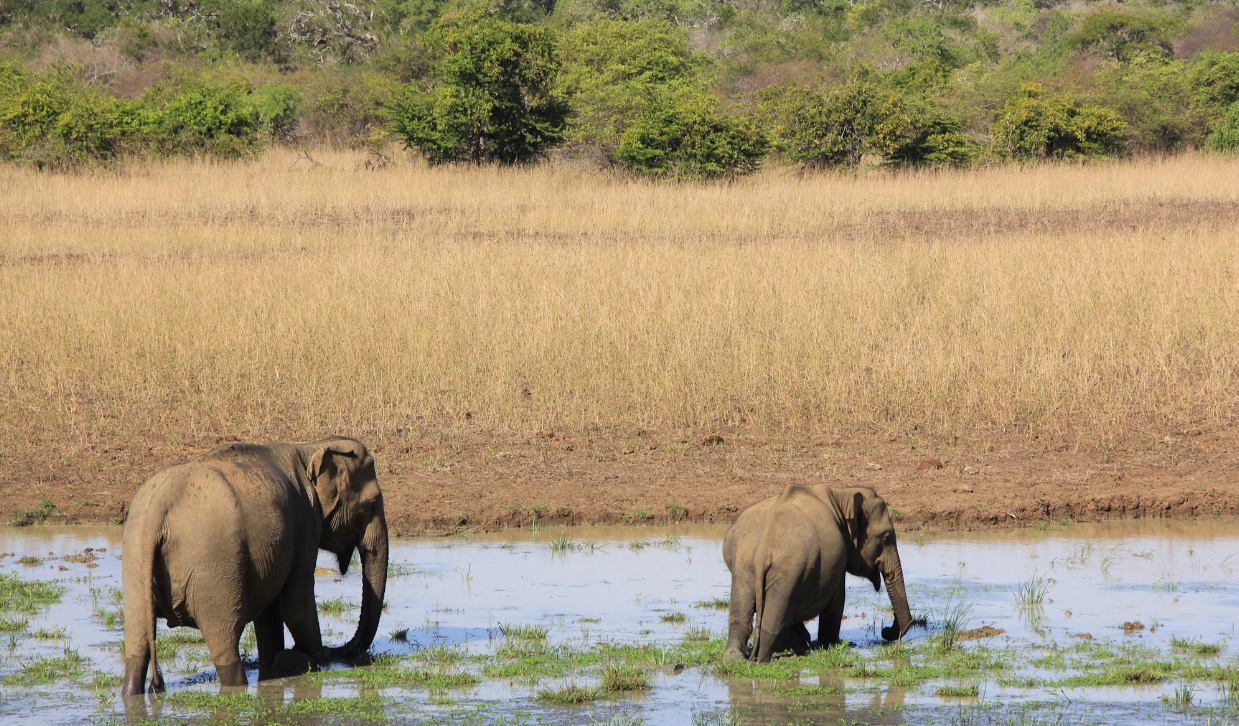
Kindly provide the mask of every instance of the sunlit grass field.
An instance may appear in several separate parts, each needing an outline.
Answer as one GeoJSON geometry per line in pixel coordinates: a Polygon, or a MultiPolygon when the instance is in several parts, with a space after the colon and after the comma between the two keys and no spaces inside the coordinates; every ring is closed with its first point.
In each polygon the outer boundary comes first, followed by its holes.
{"type": "Polygon", "coordinates": [[[25,441],[136,434],[173,441],[227,430],[257,440],[312,437],[340,430],[378,440],[412,430],[500,432],[635,427],[709,430],[717,426],[849,436],[907,432],[971,442],[1002,434],[1105,447],[1133,434],[1225,426],[1239,409],[1239,161],[1200,157],[943,173],[871,172],[855,176],[769,172],[730,183],[670,185],[568,167],[431,169],[403,159],[374,171],[363,155],[321,152],[314,167],[294,152],[272,151],[257,161],[227,164],[185,161],[140,164],[106,172],[63,175],[0,166],[0,380],[4,403],[0,448],[25,441]]]}

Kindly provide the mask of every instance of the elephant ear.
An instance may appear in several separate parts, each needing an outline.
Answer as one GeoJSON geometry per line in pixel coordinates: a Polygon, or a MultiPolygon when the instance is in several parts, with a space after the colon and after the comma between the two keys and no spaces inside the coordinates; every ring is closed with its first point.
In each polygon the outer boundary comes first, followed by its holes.
{"type": "Polygon", "coordinates": [[[308,469],[309,474],[317,493],[325,520],[331,517],[339,505],[341,497],[348,484],[349,469],[346,459],[357,459],[357,453],[345,446],[333,442],[324,446],[313,454],[308,469]]]}
{"type": "Polygon", "coordinates": [[[864,506],[864,495],[860,492],[855,492],[852,497],[851,510],[848,514],[847,519],[848,525],[856,552],[861,549],[867,536],[867,530],[868,524],[864,506]]]}

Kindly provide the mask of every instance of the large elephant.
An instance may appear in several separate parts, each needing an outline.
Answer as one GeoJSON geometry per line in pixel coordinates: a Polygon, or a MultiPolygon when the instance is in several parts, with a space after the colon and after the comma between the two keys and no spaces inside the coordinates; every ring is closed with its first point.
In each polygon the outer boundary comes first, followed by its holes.
{"type": "Polygon", "coordinates": [[[775,652],[788,647],[801,651],[809,645],[803,622],[819,617],[818,644],[838,643],[845,598],[845,572],[868,579],[878,591],[884,578],[894,611],[894,625],[882,628],[882,637],[888,641],[902,637],[911,621],[894,529],[884,501],[870,488],[833,488],[822,485],[789,485],[778,495],[759,502],[742,513],[724,540],[724,559],[732,575],[729,633],[724,659],[743,660],[749,636],[754,635],[750,658],[767,663],[775,652]]]}
{"type": "Polygon", "coordinates": [[[247,622],[255,625],[260,680],[315,664],[331,657],[348,658],[369,648],[376,633],[383,604],[388,564],[388,532],[373,459],[361,442],[339,437],[305,444],[231,444],[154,475],[139,488],[131,504],[123,535],[123,578],[126,664],[122,695],[140,695],[145,687],[148,665],[152,665],[151,691],[165,688],[155,655],[156,618],[164,618],[170,626],[196,627],[201,631],[223,687],[248,685],[237,645],[247,622]],[[337,554],[340,572],[345,573],[355,550],[359,550],[363,573],[360,622],[353,638],[342,647],[328,651],[322,644],[314,591],[314,572],[319,548],[337,554]],[[284,651],[285,625],[296,643],[292,651],[284,651]]]}

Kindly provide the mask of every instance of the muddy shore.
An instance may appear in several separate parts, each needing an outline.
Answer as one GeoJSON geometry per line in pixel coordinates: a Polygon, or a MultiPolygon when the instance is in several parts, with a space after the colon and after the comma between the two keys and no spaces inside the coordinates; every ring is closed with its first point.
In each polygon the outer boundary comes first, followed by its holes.
{"type": "MultiPolygon", "coordinates": [[[[1190,519],[1239,516],[1239,453],[1235,432],[1171,432],[1108,451],[1059,445],[1037,448],[1024,441],[953,447],[913,439],[848,441],[760,436],[724,431],[708,436],[640,431],[627,436],[541,432],[531,436],[489,436],[479,432],[444,442],[422,440],[373,443],[391,527],[398,536],[502,529],[512,527],[596,524],[661,524],[669,521],[730,522],[746,507],[795,481],[874,487],[897,513],[897,525],[905,531],[1048,526],[1062,522],[1148,517],[1190,519]]],[[[236,437],[225,434],[172,446],[92,445],[50,461],[33,455],[13,459],[0,472],[0,513],[5,523],[120,523],[135,489],[150,475],[236,437]]]]}

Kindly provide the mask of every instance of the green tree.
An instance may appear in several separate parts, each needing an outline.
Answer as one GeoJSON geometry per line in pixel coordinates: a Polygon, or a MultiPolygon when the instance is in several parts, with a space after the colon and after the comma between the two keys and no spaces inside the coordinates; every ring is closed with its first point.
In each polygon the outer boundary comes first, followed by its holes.
{"type": "Polygon", "coordinates": [[[466,161],[471,163],[496,162],[508,164],[534,160],[562,139],[568,108],[554,84],[560,66],[551,37],[545,29],[507,22],[475,13],[439,21],[424,39],[433,54],[431,69],[436,84],[427,90],[408,85],[392,99],[388,112],[390,130],[405,141],[406,146],[419,149],[431,163],[466,161]]]}
{"type": "Polygon", "coordinates": [[[681,179],[704,179],[749,173],[756,170],[768,147],[765,135],[760,127],[749,118],[726,114],[714,97],[692,89],[658,91],[622,136],[615,157],[638,172],[653,176],[681,179]]]}
{"type": "Polygon", "coordinates": [[[964,167],[973,164],[980,155],[980,148],[976,142],[962,132],[962,124],[956,119],[939,116],[934,116],[913,122],[911,134],[890,154],[890,162],[897,164],[919,166],[950,167],[964,167]]]}
{"type": "Polygon", "coordinates": [[[1021,95],[1008,100],[991,128],[997,148],[1004,156],[1014,159],[1047,158],[1071,158],[1112,155],[1124,149],[1126,124],[1112,109],[1078,105],[1070,94],[1048,94],[1040,84],[1028,83],[1023,86],[1021,95]]]}
{"type": "Polygon", "coordinates": [[[1225,154],[1239,154],[1239,102],[1232,104],[1223,120],[1216,125],[1206,144],[1208,150],[1225,154]]]}
{"type": "Polygon", "coordinates": [[[564,35],[560,44],[563,67],[559,81],[564,94],[572,99],[573,114],[567,133],[568,143],[597,146],[610,151],[618,146],[620,135],[634,120],[657,89],[675,86],[701,86],[700,69],[705,61],[689,47],[687,31],[662,20],[634,21],[601,20],[579,26],[564,35]]]}
{"type": "Polygon", "coordinates": [[[125,104],[80,84],[68,68],[44,74],[28,74],[8,65],[0,64],[0,155],[14,161],[34,163],[40,166],[66,167],[111,158],[119,152],[127,134],[130,118],[125,104]]]}
{"type": "Polygon", "coordinates": [[[865,154],[889,155],[897,148],[911,121],[900,99],[867,82],[856,81],[830,92],[820,92],[799,85],[771,86],[759,93],[759,107],[773,138],[775,151],[794,163],[811,168],[856,167],[865,154]]]}
{"type": "Polygon", "coordinates": [[[1073,38],[1073,44],[1081,50],[1096,50],[1105,57],[1123,63],[1128,62],[1141,55],[1148,55],[1168,58],[1173,57],[1172,37],[1177,30],[1177,24],[1170,20],[1149,18],[1116,11],[1105,10],[1096,12],[1086,17],[1073,38]]]}
{"type": "Polygon", "coordinates": [[[276,61],[282,60],[283,55],[277,43],[277,18],[274,12],[261,0],[222,2],[219,6],[218,20],[220,37],[227,41],[229,47],[245,59],[256,62],[266,59],[276,61]]]}

